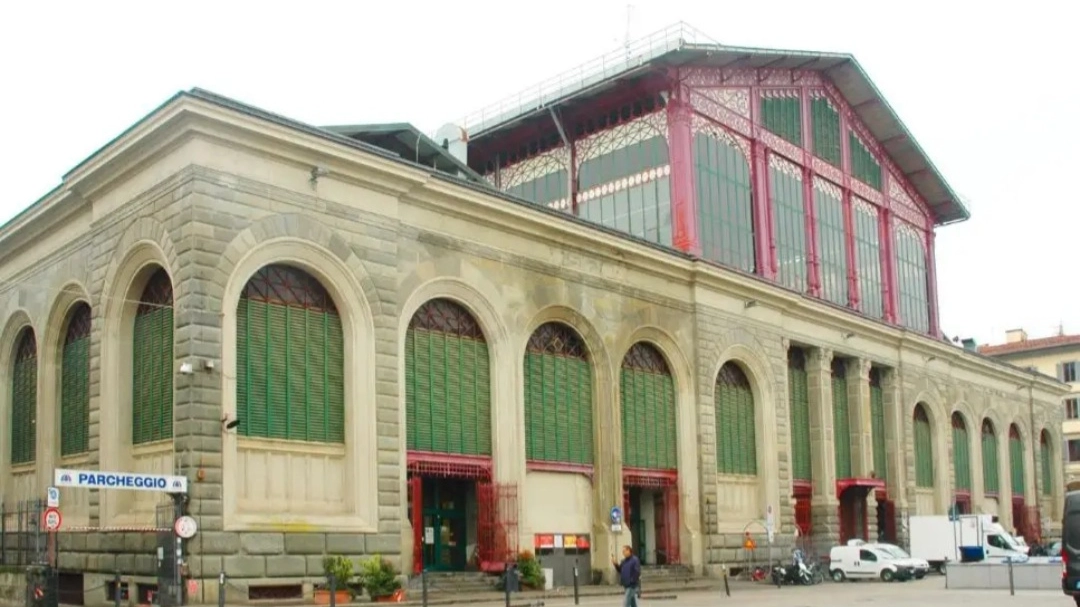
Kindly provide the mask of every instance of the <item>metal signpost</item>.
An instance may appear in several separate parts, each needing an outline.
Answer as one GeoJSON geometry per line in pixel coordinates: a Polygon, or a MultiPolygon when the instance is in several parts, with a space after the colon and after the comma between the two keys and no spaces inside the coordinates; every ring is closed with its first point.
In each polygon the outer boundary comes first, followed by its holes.
{"type": "MultiPolygon", "coordinates": [[[[185,601],[182,579],[183,555],[183,541],[194,537],[198,530],[198,524],[195,519],[184,514],[183,509],[187,499],[188,479],[184,476],[86,470],[56,469],[54,473],[54,486],[49,488],[47,495],[48,506],[43,517],[43,527],[54,532],[62,523],[59,507],[59,487],[108,490],[128,490],[164,493],[169,494],[173,501],[170,531],[158,533],[157,561],[158,581],[157,604],[161,607],[173,607],[183,605],[185,601]]],[[[163,527],[160,520],[157,527],[163,527]]]]}

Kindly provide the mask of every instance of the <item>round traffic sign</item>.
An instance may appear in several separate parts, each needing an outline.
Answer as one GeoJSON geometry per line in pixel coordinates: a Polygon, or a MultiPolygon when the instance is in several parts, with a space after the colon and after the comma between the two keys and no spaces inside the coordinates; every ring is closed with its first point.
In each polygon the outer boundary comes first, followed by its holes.
{"type": "Polygon", "coordinates": [[[174,524],[174,531],[177,536],[182,539],[190,539],[197,533],[198,527],[198,523],[193,517],[186,515],[177,518],[174,524]]]}
{"type": "Polygon", "coordinates": [[[47,508],[43,514],[43,526],[48,531],[56,531],[61,527],[62,521],[62,517],[60,511],[56,508],[47,508]]]}

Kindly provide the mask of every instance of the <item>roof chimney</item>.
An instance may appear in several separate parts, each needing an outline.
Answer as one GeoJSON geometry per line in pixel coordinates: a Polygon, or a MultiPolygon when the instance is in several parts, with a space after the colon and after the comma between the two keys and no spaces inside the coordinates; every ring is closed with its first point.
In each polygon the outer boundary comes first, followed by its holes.
{"type": "Polygon", "coordinates": [[[448,123],[438,129],[435,137],[437,144],[449,151],[449,153],[463,163],[467,164],[467,145],[468,137],[465,129],[452,123],[448,123]]]}
{"type": "Polygon", "coordinates": [[[1026,331],[1022,329],[1013,329],[1006,332],[1006,343],[1018,343],[1026,341],[1028,337],[1026,331]]]}

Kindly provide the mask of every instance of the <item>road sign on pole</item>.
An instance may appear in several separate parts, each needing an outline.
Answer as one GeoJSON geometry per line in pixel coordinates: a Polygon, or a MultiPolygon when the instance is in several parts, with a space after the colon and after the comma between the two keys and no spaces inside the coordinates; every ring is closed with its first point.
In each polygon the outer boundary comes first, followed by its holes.
{"type": "Polygon", "coordinates": [[[59,489],[54,486],[49,486],[47,489],[47,504],[46,504],[48,508],[59,508],[60,496],[59,489]]]}
{"type": "Polygon", "coordinates": [[[62,524],[62,516],[58,508],[50,507],[45,509],[43,516],[43,527],[48,531],[53,532],[58,530],[62,524]]]}

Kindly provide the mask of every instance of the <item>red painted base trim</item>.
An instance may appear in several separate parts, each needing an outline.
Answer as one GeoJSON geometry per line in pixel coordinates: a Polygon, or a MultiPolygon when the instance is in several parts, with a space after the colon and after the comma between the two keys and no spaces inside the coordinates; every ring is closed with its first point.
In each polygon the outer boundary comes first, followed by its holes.
{"type": "Polygon", "coordinates": [[[526,464],[527,471],[536,471],[581,474],[591,479],[594,473],[594,467],[591,465],[551,462],[536,460],[529,460],[526,464]]]}
{"type": "Polygon", "coordinates": [[[493,465],[491,456],[471,456],[420,451],[408,451],[406,460],[408,473],[425,476],[438,476],[452,478],[481,479],[491,478],[493,465]]]}
{"type": "Polygon", "coordinates": [[[811,481],[801,480],[793,480],[792,485],[793,497],[811,497],[813,490],[811,481]]]}
{"type": "Polygon", "coordinates": [[[875,497],[878,502],[888,501],[888,492],[887,488],[882,487],[875,489],[875,497]]]}
{"type": "Polygon", "coordinates": [[[885,480],[877,478],[848,478],[842,479],[836,481],[836,494],[838,498],[846,491],[853,488],[857,488],[864,489],[867,495],[872,490],[885,489],[885,480]]]}

